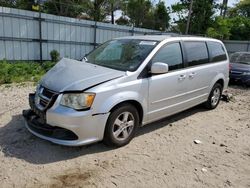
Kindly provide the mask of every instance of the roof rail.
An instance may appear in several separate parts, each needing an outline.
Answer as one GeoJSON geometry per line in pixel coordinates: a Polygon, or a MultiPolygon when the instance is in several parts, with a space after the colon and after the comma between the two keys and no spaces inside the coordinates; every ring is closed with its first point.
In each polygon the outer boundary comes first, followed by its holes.
{"type": "Polygon", "coordinates": [[[205,37],[205,35],[203,34],[194,35],[184,34],[180,34],[172,32],[161,32],[155,31],[157,32],[147,32],[143,34],[146,35],[168,35],[172,37],[179,37],[177,36],[182,37],[205,37]]]}
{"type": "Polygon", "coordinates": [[[164,32],[158,31],[160,32],[157,31],[155,32],[147,32],[143,34],[146,35],[165,35],[174,36],[172,37],[176,36],[180,36],[180,34],[171,32],[164,32]]]}

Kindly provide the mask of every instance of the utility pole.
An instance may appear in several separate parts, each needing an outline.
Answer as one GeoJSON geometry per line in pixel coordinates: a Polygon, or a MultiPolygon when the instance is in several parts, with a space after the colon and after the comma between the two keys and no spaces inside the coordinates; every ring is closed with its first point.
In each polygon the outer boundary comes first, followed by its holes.
{"type": "Polygon", "coordinates": [[[185,34],[187,35],[189,31],[189,29],[191,17],[193,6],[193,0],[191,0],[189,10],[188,18],[186,28],[185,34]]]}
{"type": "Polygon", "coordinates": [[[113,25],[115,21],[114,20],[114,2],[111,2],[111,22],[113,25]]]}
{"type": "Polygon", "coordinates": [[[43,57],[42,53],[43,55],[42,48],[42,25],[41,10],[41,0],[34,0],[34,4],[32,6],[32,10],[39,11],[39,17],[37,18],[39,25],[39,41],[38,39],[39,43],[40,53],[40,57],[39,59],[41,64],[42,62],[42,57],[43,59],[42,55],[43,57]]]}
{"type": "Polygon", "coordinates": [[[41,0],[38,0],[39,6],[39,41],[40,55],[40,63],[42,63],[43,57],[42,41],[42,25],[41,10],[41,0]]]}
{"type": "Polygon", "coordinates": [[[227,12],[227,8],[228,0],[223,0],[223,10],[224,8],[223,16],[223,20],[225,17],[227,12]]]}

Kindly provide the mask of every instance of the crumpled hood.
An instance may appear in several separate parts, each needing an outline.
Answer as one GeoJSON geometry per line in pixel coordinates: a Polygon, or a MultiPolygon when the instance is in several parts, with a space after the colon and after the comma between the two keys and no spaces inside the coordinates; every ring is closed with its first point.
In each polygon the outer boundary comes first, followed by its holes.
{"type": "Polygon", "coordinates": [[[40,84],[49,89],[57,92],[70,91],[80,91],[100,83],[108,81],[125,75],[125,72],[107,68],[100,66],[80,61],[64,58],[58,62],[52,69],[45,74],[40,83],[40,84]]]}

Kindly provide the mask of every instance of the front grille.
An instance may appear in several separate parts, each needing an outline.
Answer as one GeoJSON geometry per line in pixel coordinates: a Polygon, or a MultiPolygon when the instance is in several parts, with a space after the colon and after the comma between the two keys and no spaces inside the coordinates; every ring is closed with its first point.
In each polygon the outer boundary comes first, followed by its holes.
{"type": "Polygon", "coordinates": [[[39,103],[42,107],[46,108],[47,104],[48,106],[49,101],[45,100],[44,100],[40,98],[40,102],[39,103]]]}
{"type": "Polygon", "coordinates": [[[58,94],[59,93],[57,93],[42,86],[39,86],[36,91],[35,98],[35,103],[38,109],[39,108],[41,110],[45,110],[52,106],[55,101],[58,94]]]}
{"type": "Polygon", "coordinates": [[[46,88],[44,88],[42,93],[43,95],[44,96],[48,98],[52,98],[54,94],[55,94],[57,93],[46,88]]]}

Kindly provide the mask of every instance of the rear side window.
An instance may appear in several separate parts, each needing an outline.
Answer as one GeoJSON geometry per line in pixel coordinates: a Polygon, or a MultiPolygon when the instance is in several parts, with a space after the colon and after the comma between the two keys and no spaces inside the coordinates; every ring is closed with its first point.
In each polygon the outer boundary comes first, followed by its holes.
{"type": "Polygon", "coordinates": [[[204,64],[209,62],[207,47],[205,42],[198,42],[194,41],[196,42],[187,42],[183,43],[185,44],[186,55],[187,55],[188,66],[194,66],[204,64]]]}
{"type": "Polygon", "coordinates": [[[153,56],[152,63],[159,62],[165,63],[168,64],[170,72],[172,70],[180,69],[178,68],[183,68],[182,54],[181,50],[180,43],[171,43],[173,44],[168,44],[162,47],[154,57],[153,56]]]}
{"type": "Polygon", "coordinates": [[[225,50],[221,44],[217,42],[207,42],[210,58],[210,61],[215,62],[226,60],[227,58],[225,50]]]}

